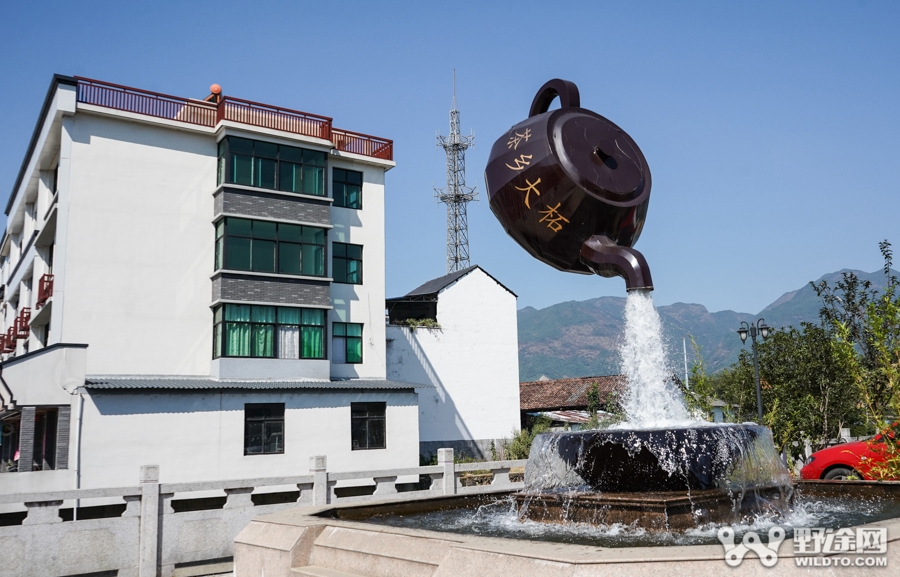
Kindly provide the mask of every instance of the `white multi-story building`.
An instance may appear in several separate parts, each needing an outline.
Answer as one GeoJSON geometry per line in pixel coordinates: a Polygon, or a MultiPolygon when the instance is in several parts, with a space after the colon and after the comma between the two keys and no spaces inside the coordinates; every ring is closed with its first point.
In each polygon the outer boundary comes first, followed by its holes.
{"type": "Polygon", "coordinates": [[[0,472],[0,493],[133,484],[141,465],[157,464],[164,482],[304,474],[311,455],[328,454],[330,471],[416,466],[419,454],[417,386],[386,379],[384,251],[385,172],[394,166],[391,141],[333,128],[331,119],[213,93],[205,100],[184,99],[80,78],[54,76],[6,209],[7,227],[0,246],[4,362],[0,374],[0,472]]]}

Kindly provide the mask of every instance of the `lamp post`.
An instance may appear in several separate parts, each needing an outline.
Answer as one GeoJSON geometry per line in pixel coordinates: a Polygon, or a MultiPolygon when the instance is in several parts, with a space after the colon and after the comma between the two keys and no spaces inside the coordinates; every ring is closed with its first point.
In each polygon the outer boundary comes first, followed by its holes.
{"type": "Polygon", "coordinates": [[[761,335],[763,339],[767,338],[770,328],[765,323],[764,319],[761,318],[755,323],[748,324],[745,320],[741,322],[741,328],[737,330],[743,344],[747,340],[748,333],[752,340],[752,344],[755,374],[758,411],[758,421],[761,425],[763,417],[763,410],[761,396],[761,390],[758,361],[757,334],[761,335]]]}

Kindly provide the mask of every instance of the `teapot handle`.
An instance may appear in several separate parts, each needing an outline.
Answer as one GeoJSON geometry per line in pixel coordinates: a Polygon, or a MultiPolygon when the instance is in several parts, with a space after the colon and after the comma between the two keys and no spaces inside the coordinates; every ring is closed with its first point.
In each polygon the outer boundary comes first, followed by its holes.
{"type": "Polygon", "coordinates": [[[561,108],[576,107],[580,107],[580,96],[578,88],[573,82],[560,79],[552,79],[544,84],[539,90],[532,103],[530,110],[529,118],[548,111],[550,105],[555,98],[559,95],[561,108]]]}

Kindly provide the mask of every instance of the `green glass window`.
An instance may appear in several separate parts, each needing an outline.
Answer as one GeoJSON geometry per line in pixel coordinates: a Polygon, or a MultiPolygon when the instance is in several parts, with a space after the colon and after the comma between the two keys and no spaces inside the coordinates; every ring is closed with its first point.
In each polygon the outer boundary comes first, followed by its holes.
{"type": "Polygon", "coordinates": [[[236,137],[228,137],[219,142],[219,162],[218,177],[219,183],[238,184],[262,188],[320,196],[326,195],[325,174],[327,154],[323,152],[236,137]]]}
{"type": "Polygon", "coordinates": [[[224,261],[224,220],[216,224],[215,260],[215,270],[223,269],[224,261]]]}
{"type": "Polygon", "coordinates": [[[214,338],[213,357],[243,357],[297,359],[325,359],[325,311],[320,309],[308,309],[254,305],[225,304],[216,308],[214,312],[214,338]]]}
{"type": "Polygon", "coordinates": [[[230,356],[243,357],[250,356],[251,347],[250,345],[251,341],[250,336],[251,331],[250,316],[251,305],[225,305],[224,321],[224,356],[230,356]]]}
{"type": "Polygon", "coordinates": [[[216,249],[215,262],[216,270],[226,269],[313,276],[325,276],[325,253],[326,231],[320,228],[228,217],[216,224],[216,249]]]}
{"type": "Polygon", "coordinates": [[[352,323],[333,323],[332,356],[332,362],[339,364],[347,363],[351,364],[362,363],[362,324],[352,323]]]}
{"type": "Polygon", "coordinates": [[[333,190],[334,206],[356,209],[362,209],[362,200],[361,196],[362,182],[362,172],[333,168],[333,190]]]}
{"type": "Polygon", "coordinates": [[[332,266],[332,271],[334,282],[339,283],[358,284],[362,284],[363,280],[362,273],[362,246],[335,242],[332,246],[333,253],[332,266]]]}

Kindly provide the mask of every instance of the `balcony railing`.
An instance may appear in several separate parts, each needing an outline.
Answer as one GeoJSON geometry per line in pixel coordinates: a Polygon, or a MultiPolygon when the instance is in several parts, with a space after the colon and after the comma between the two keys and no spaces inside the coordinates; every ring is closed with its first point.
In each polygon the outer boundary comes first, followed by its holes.
{"type": "Polygon", "coordinates": [[[52,295],[53,293],[53,282],[54,276],[51,274],[45,274],[39,279],[38,293],[38,297],[35,305],[35,309],[38,310],[43,307],[52,295]]]}
{"type": "Polygon", "coordinates": [[[16,342],[17,338],[15,326],[10,326],[8,329],[6,334],[4,335],[2,353],[10,353],[15,352],[16,348],[16,342]]]}
{"type": "Polygon", "coordinates": [[[28,337],[30,328],[29,323],[31,316],[31,307],[23,307],[20,312],[18,317],[15,320],[13,326],[15,335],[17,339],[23,339],[28,337]]]}
{"type": "Polygon", "coordinates": [[[222,120],[329,140],[340,150],[386,160],[393,160],[393,141],[350,131],[332,129],[332,118],[225,96],[218,104],[157,93],[90,79],[78,77],[78,102],[181,122],[210,127],[214,127],[222,120]]]}

